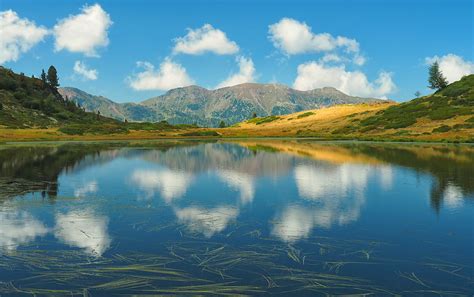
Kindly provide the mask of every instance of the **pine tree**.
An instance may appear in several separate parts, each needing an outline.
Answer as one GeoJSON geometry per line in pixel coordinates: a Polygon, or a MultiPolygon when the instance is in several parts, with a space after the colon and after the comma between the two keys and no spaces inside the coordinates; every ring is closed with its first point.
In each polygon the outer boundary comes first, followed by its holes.
{"type": "Polygon", "coordinates": [[[430,66],[429,71],[429,77],[428,81],[429,83],[429,87],[432,89],[440,90],[446,87],[448,84],[447,80],[443,75],[439,68],[439,65],[437,61],[436,61],[430,66]]]}
{"type": "Polygon", "coordinates": [[[49,84],[52,88],[57,89],[59,86],[58,78],[56,69],[55,67],[51,65],[48,70],[47,76],[47,80],[49,84]]]}
{"type": "Polygon", "coordinates": [[[257,118],[257,115],[255,111],[252,116],[252,118],[257,118]]]}
{"type": "Polygon", "coordinates": [[[43,82],[43,86],[46,86],[47,82],[47,79],[46,74],[43,68],[41,74],[40,78],[41,76],[41,81],[43,82]]]}
{"type": "Polygon", "coordinates": [[[219,128],[225,128],[226,127],[226,123],[222,120],[219,125],[219,128]]]}

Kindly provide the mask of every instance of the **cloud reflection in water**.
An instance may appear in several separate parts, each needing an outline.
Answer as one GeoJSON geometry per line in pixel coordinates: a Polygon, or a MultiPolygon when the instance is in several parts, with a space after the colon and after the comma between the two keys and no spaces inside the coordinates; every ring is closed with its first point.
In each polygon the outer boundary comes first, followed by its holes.
{"type": "Polygon", "coordinates": [[[228,206],[221,206],[208,209],[194,206],[180,209],[176,207],[175,213],[180,223],[187,225],[188,229],[191,231],[202,233],[207,239],[217,233],[223,231],[231,221],[236,219],[240,211],[236,207],[228,206]]]}
{"type": "Polygon", "coordinates": [[[100,256],[109,248],[111,241],[108,231],[108,221],[107,217],[98,215],[91,210],[75,210],[65,213],[56,213],[56,225],[54,233],[58,239],[69,245],[83,249],[87,253],[94,256],[100,256]]]}
{"type": "Polygon", "coordinates": [[[230,170],[221,170],[217,172],[219,178],[230,187],[239,191],[240,191],[240,202],[244,205],[252,202],[254,198],[255,192],[255,187],[254,178],[248,174],[230,170]]]}
{"type": "Polygon", "coordinates": [[[0,248],[9,251],[15,250],[19,246],[33,241],[38,237],[46,235],[49,231],[47,227],[43,223],[36,219],[30,214],[24,211],[13,210],[6,208],[0,208],[0,248]]]}
{"type": "Polygon", "coordinates": [[[192,175],[188,173],[179,171],[175,171],[167,169],[163,170],[153,170],[137,169],[132,174],[130,180],[140,188],[147,192],[147,198],[153,197],[155,191],[159,191],[162,198],[168,203],[172,202],[175,199],[182,197],[186,192],[193,180],[192,175]]]}
{"type": "Polygon", "coordinates": [[[291,242],[308,237],[314,228],[322,228],[329,229],[335,224],[341,226],[357,221],[360,216],[360,210],[365,202],[365,191],[371,175],[379,175],[382,188],[387,189],[392,186],[392,173],[391,168],[382,166],[375,167],[353,164],[343,164],[329,167],[321,167],[306,165],[299,165],[295,167],[294,174],[295,181],[299,195],[303,199],[311,201],[316,204],[306,207],[299,205],[292,205],[285,207],[281,213],[276,216],[276,222],[273,227],[272,234],[285,241],[291,242]]]}

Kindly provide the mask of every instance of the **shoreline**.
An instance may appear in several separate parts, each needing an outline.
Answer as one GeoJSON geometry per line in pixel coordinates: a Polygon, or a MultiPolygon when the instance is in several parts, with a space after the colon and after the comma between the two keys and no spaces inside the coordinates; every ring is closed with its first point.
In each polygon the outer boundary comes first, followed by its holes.
{"type": "Polygon", "coordinates": [[[466,141],[455,139],[432,140],[412,138],[401,139],[393,138],[386,138],[380,137],[379,139],[369,138],[336,137],[331,138],[304,136],[244,136],[176,136],[170,135],[154,137],[121,137],[117,135],[111,135],[103,137],[105,135],[76,135],[78,136],[59,138],[47,138],[43,137],[37,138],[6,138],[0,140],[0,145],[22,144],[59,143],[84,143],[107,142],[155,141],[237,141],[248,140],[269,141],[273,140],[290,141],[302,141],[306,140],[316,142],[354,142],[369,143],[420,144],[440,144],[463,145],[474,145],[474,139],[466,141]]]}

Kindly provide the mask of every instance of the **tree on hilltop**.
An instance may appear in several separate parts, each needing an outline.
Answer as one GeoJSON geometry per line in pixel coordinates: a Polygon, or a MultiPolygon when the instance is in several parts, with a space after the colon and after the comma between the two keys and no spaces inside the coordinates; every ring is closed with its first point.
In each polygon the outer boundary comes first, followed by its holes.
{"type": "Polygon", "coordinates": [[[45,85],[46,87],[47,81],[47,77],[45,72],[43,68],[40,76],[40,77],[44,87],[45,85]]]}
{"type": "Polygon", "coordinates": [[[59,88],[59,82],[57,74],[57,71],[55,67],[51,65],[48,70],[47,76],[47,80],[49,84],[52,88],[57,89],[58,86],[59,88]]]}
{"type": "Polygon", "coordinates": [[[433,89],[440,90],[444,88],[448,85],[448,81],[447,80],[444,76],[439,68],[439,63],[436,61],[430,66],[429,71],[429,78],[428,80],[429,84],[429,88],[433,89]]]}

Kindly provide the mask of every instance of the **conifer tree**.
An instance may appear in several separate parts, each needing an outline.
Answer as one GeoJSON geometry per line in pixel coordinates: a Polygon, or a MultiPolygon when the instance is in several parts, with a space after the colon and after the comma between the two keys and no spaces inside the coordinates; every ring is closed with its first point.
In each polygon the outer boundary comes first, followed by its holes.
{"type": "Polygon", "coordinates": [[[439,68],[439,65],[437,61],[436,61],[430,66],[429,71],[429,77],[428,81],[429,83],[429,87],[432,89],[440,90],[444,88],[448,85],[447,79],[444,76],[439,68]]]}
{"type": "Polygon", "coordinates": [[[45,85],[46,87],[47,81],[47,79],[46,74],[43,68],[41,74],[41,76],[40,77],[44,87],[45,85]]]}
{"type": "Polygon", "coordinates": [[[57,89],[58,86],[59,88],[59,83],[57,73],[57,71],[55,67],[51,65],[48,70],[47,76],[47,80],[49,84],[52,88],[57,89]]]}

